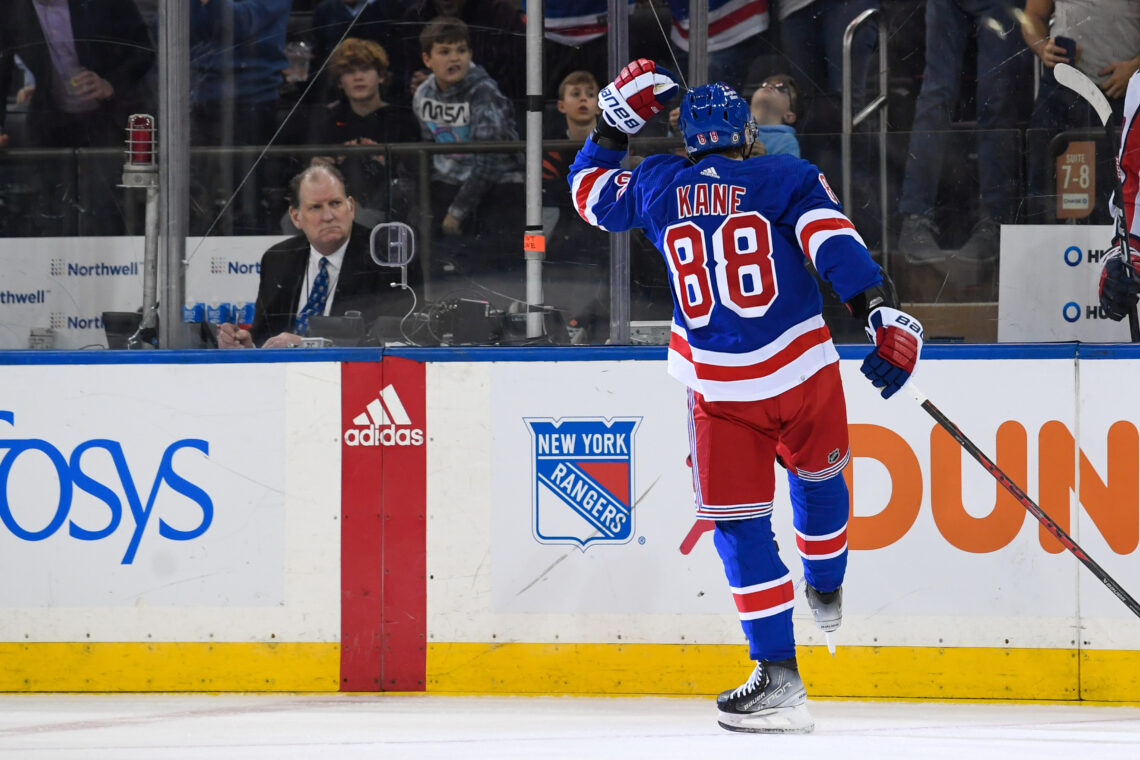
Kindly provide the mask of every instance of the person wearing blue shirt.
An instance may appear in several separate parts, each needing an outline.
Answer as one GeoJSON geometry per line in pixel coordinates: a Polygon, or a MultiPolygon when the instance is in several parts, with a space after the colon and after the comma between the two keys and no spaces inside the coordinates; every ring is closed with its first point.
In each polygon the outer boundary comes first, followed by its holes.
{"type": "Polygon", "coordinates": [[[750,112],[757,125],[757,136],[768,155],[787,154],[800,157],[800,149],[794,125],[796,121],[799,95],[794,78],[785,74],[776,74],[766,78],[752,96],[750,103],[750,112]]]}

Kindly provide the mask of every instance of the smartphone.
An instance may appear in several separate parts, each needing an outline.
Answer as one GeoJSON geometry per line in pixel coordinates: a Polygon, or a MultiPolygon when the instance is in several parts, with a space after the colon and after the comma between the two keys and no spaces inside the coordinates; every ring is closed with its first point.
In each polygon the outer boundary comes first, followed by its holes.
{"type": "Polygon", "coordinates": [[[1075,65],[1076,61],[1076,41],[1071,38],[1063,36],[1058,36],[1053,39],[1055,44],[1065,49],[1066,62],[1071,65],[1075,65]]]}

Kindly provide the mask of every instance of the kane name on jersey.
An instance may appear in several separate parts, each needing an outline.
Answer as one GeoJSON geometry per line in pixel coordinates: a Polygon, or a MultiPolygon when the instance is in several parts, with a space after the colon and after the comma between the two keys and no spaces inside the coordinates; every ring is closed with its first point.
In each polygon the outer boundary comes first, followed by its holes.
{"type": "Polygon", "coordinates": [[[711,215],[725,215],[738,212],[746,191],[744,187],[717,183],[696,183],[687,185],[680,185],[675,188],[677,209],[677,218],[711,215]]]}

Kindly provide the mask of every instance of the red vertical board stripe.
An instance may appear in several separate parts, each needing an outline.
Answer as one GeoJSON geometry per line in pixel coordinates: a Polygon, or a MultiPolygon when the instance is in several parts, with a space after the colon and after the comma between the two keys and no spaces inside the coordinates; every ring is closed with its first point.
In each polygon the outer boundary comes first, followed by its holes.
{"type": "Polygon", "coordinates": [[[382,362],[342,364],[342,576],[341,689],[345,691],[412,691],[424,689],[426,661],[426,399],[423,363],[386,357],[382,362]]]}

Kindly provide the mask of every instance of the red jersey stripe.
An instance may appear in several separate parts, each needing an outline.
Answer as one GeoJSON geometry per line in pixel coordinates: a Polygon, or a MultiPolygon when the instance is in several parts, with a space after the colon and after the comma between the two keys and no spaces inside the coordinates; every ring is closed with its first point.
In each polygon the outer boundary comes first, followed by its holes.
{"type": "Polygon", "coordinates": [[[670,348],[692,363],[698,379],[709,381],[731,381],[759,379],[773,374],[800,356],[809,349],[827,342],[831,338],[828,330],[825,326],[805,333],[792,340],[788,345],[766,360],[745,366],[725,366],[701,363],[694,361],[688,343],[677,332],[671,333],[670,348]]]}
{"type": "Polygon", "coordinates": [[[793,582],[789,579],[784,583],[765,589],[744,594],[733,594],[738,611],[742,613],[759,612],[777,607],[793,600],[794,596],[793,582]]]}
{"type": "Polygon", "coordinates": [[[853,223],[848,219],[842,216],[836,216],[817,220],[806,224],[800,234],[800,241],[801,247],[807,257],[811,258],[811,252],[810,242],[812,237],[819,232],[831,230],[854,229],[853,223]]]}
{"type": "Polygon", "coordinates": [[[808,556],[832,554],[841,550],[847,541],[846,530],[838,535],[831,538],[820,540],[814,540],[806,539],[801,536],[797,535],[797,543],[800,553],[808,556]]]}

